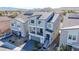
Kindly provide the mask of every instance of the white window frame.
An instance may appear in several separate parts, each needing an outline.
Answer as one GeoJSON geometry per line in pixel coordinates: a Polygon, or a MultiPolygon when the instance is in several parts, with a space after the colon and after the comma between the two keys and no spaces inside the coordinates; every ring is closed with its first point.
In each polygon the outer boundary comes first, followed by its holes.
{"type": "Polygon", "coordinates": [[[30,27],[30,32],[34,31],[35,33],[35,27],[30,27]]]}
{"type": "Polygon", "coordinates": [[[53,29],[53,27],[51,23],[47,23],[47,28],[49,29],[53,29]],[[49,27],[49,25],[50,25],[50,26],[49,27]]]}
{"type": "Polygon", "coordinates": [[[35,20],[31,19],[30,22],[32,24],[36,23],[35,22],[35,20]],[[34,21],[34,23],[31,22],[34,21]]]}
{"type": "Polygon", "coordinates": [[[39,20],[38,19],[38,24],[39,26],[42,22],[39,20]],[[40,24],[39,23],[40,21],[40,24]]]}
{"type": "MultiPolygon", "coordinates": [[[[77,42],[78,34],[78,32],[76,31],[68,31],[67,42],[77,42]],[[76,36],[76,40],[70,39],[69,40],[69,35],[75,36],[74,35],[76,36]]],[[[73,37],[72,36],[72,38],[73,38],[73,37]]]]}

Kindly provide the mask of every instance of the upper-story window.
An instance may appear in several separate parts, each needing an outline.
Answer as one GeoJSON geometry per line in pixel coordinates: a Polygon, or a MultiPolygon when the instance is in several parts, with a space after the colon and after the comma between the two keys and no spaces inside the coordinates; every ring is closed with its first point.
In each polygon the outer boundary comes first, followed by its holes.
{"type": "Polygon", "coordinates": [[[69,35],[68,39],[72,40],[76,40],[76,35],[69,34],[69,35]]]}
{"type": "Polygon", "coordinates": [[[13,26],[14,26],[14,23],[10,24],[13,26]]]}
{"type": "Polygon", "coordinates": [[[16,24],[15,20],[14,22],[13,20],[11,23],[11,26],[15,26],[16,24]]]}
{"type": "Polygon", "coordinates": [[[70,19],[79,19],[79,17],[67,17],[70,19]]]}
{"type": "Polygon", "coordinates": [[[20,28],[20,25],[17,25],[18,28],[20,28]]]}
{"type": "Polygon", "coordinates": [[[48,28],[51,28],[51,23],[48,23],[48,28]]]}
{"type": "Polygon", "coordinates": [[[42,21],[38,21],[38,24],[42,23],[40,22],[42,21]]]}
{"type": "Polygon", "coordinates": [[[49,22],[48,27],[51,28],[51,24],[49,22]]]}
{"type": "Polygon", "coordinates": [[[69,35],[68,39],[72,39],[72,35],[69,35]]]}
{"type": "Polygon", "coordinates": [[[35,33],[35,28],[34,27],[30,27],[30,31],[31,33],[35,33]]]}
{"type": "Polygon", "coordinates": [[[34,23],[34,20],[31,20],[31,23],[34,23]]]}
{"type": "Polygon", "coordinates": [[[68,34],[68,40],[77,40],[78,32],[74,31],[69,31],[68,34]]]}

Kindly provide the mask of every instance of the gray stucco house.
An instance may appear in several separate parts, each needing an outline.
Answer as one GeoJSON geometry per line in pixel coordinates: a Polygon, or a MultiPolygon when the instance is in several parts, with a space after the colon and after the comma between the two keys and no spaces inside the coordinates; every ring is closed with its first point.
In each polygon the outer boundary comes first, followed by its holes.
{"type": "Polygon", "coordinates": [[[60,14],[57,14],[53,12],[34,12],[32,16],[31,16],[29,21],[28,24],[29,36],[29,40],[34,40],[39,42],[45,46],[46,47],[50,45],[58,35],[59,33],[60,24],[61,18],[60,14]]]}

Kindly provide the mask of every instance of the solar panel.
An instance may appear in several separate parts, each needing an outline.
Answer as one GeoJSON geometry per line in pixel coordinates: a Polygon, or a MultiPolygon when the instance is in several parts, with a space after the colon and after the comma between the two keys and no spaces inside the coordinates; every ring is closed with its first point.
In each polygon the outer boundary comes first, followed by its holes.
{"type": "Polygon", "coordinates": [[[67,17],[70,19],[79,19],[79,17],[67,17]]]}

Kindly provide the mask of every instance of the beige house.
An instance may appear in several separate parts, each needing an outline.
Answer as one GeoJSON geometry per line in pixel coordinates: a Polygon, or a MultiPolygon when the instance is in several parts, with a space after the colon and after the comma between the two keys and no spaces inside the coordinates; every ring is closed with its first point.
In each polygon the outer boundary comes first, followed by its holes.
{"type": "Polygon", "coordinates": [[[9,23],[11,19],[10,18],[1,16],[0,19],[0,36],[4,34],[5,33],[10,31],[10,27],[9,23]]]}

